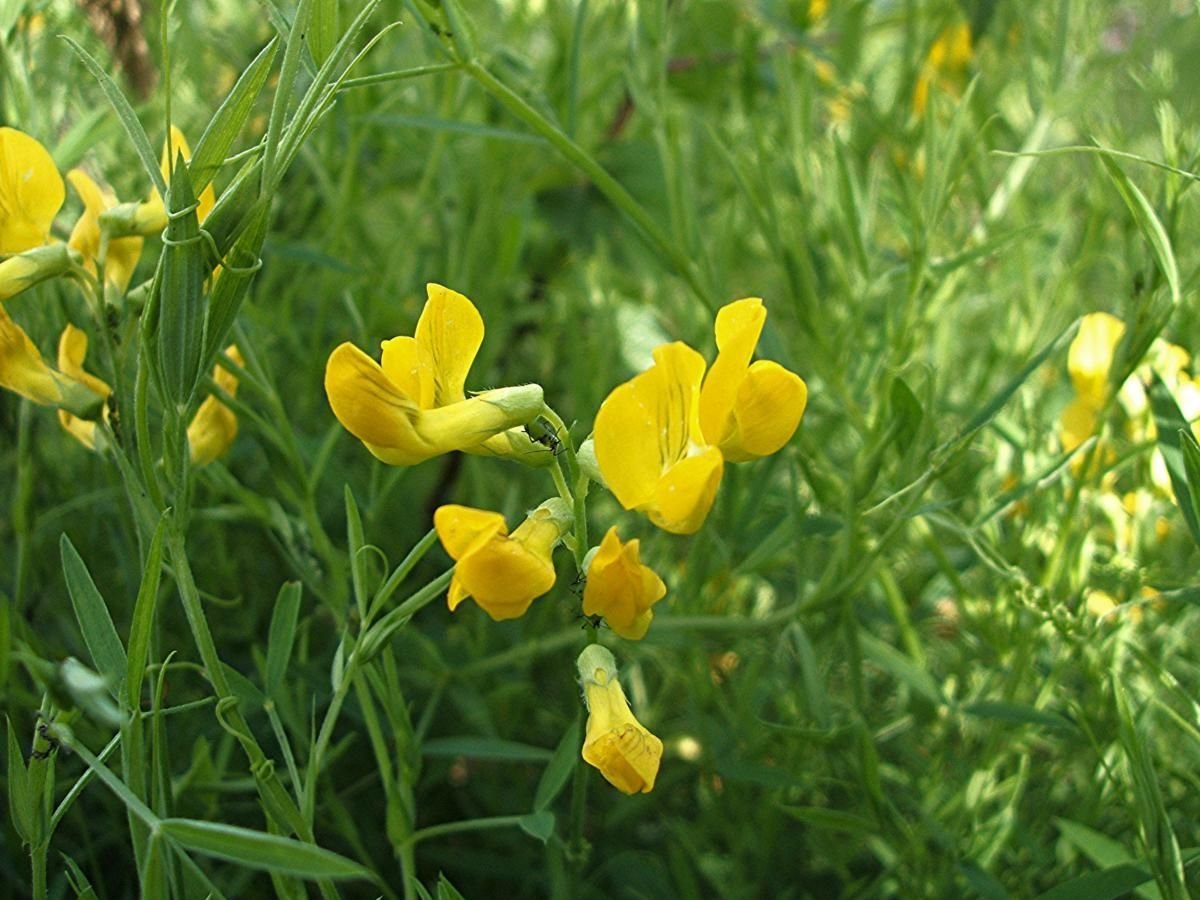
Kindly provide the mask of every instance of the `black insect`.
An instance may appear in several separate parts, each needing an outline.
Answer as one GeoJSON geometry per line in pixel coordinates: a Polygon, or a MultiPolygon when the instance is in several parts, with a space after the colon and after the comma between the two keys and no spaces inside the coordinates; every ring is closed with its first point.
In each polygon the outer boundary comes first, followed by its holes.
{"type": "Polygon", "coordinates": [[[37,733],[46,744],[45,749],[34,749],[31,753],[31,759],[44,760],[48,758],[61,748],[61,744],[50,732],[47,722],[40,722],[37,727],[37,733]]]}

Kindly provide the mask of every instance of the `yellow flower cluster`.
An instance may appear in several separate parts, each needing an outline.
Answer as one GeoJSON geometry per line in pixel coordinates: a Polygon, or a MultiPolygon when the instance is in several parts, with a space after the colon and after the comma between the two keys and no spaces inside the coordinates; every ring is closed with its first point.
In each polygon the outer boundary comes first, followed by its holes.
{"type": "MultiPolygon", "coordinates": [[[[431,283],[413,334],[383,340],[379,362],[348,341],[333,349],[325,368],[325,391],[337,420],[378,459],[391,465],[412,465],[451,451],[506,458],[552,471],[558,493],[532,510],[511,532],[501,513],[454,504],[440,506],[433,515],[436,534],[455,565],[446,600],[452,612],[470,598],[495,621],[519,618],[556,584],[554,550],[560,543],[571,546],[583,585],[581,613],[594,623],[603,618],[614,633],[630,641],[644,638],[652,622],[654,605],[668,592],[664,580],[642,562],[639,540],[624,541],[612,526],[598,546],[585,553],[586,515],[584,507],[589,478],[604,482],[626,509],[643,511],[659,528],[682,535],[698,530],[712,506],[726,462],[744,462],[778,451],[793,436],[807,404],[805,381],[773,361],[752,361],[767,315],[761,299],[748,297],[721,308],[715,322],[718,355],[709,370],[699,353],[679,341],[655,349],[653,366],[612,391],[597,412],[593,437],[576,454],[561,421],[545,403],[541,386],[529,384],[468,393],[466,379],[486,334],[483,319],[469,298],[444,286],[431,283]],[[565,457],[572,485],[562,473],[560,455],[565,457]]],[[[582,756],[623,792],[649,791],[654,785],[663,744],[634,719],[617,678],[611,652],[593,643],[580,655],[579,672],[590,714],[582,756]]]]}
{"type": "Polygon", "coordinates": [[[965,22],[959,22],[948,26],[940,32],[932,44],[917,79],[912,98],[913,114],[918,117],[922,117],[927,109],[931,88],[935,86],[944,92],[957,94],[961,91],[967,68],[971,61],[973,52],[972,37],[969,25],[965,22]]]}
{"type": "MultiPolygon", "coordinates": [[[[50,366],[28,335],[10,316],[1,303],[48,279],[82,272],[95,279],[103,266],[105,287],[122,297],[128,289],[144,245],[140,233],[108,238],[102,227],[101,215],[117,206],[117,199],[81,169],[73,169],[65,176],[82,200],[83,210],[65,243],[54,240],[50,230],[65,200],[65,184],[47,150],[33,137],[10,127],[0,127],[0,386],[38,404],[58,407],[58,417],[65,430],[90,450],[104,447],[96,423],[107,419],[111,386],[83,369],[89,341],[86,332],[68,323],[59,337],[57,367],[50,366]]],[[[193,463],[203,465],[225,453],[238,429],[235,415],[212,395],[204,401],[187,431],[193,463]]],[[[135,205],[133,219],[144,233],[160,230],[167,224],[164,204],[155,190],[146,201],[135,205]]],[[[168,147],[190,159],[190,150],[181,132],[173,127],[162,157],[163,175],[169,175],[168,147]]],[[[231,396],[236,390],[237,378],[219,366],[213,378],[231,396]]],[[[202,194],[197,211],[201,222],[216,198],[210,184],[202,194]]],[[[242,360],[233,346],[226,351],[239,366],[242,360]]]]}

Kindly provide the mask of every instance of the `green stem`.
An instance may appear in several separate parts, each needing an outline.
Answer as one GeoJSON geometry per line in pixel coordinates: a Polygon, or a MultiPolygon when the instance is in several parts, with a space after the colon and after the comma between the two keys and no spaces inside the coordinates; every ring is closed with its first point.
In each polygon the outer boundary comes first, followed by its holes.
{"type": "Polygon", "coordinates": [[[442,824],[414,831],[408,842],[410,846],[424,840],[455,833],[519,826],[523,816],[515,815],[472,819],[442,824]]]}
{"type": "Polygon", "coordinates": [[[570,842],[566,852],[569,874],[570,896],[577,897],[580,893],[579,888],[587,858],[587,848],[584,836],[587,780],[590,766],[580,758],[576,763],[573,781],[570,816],[571,820],[570,842]]]}

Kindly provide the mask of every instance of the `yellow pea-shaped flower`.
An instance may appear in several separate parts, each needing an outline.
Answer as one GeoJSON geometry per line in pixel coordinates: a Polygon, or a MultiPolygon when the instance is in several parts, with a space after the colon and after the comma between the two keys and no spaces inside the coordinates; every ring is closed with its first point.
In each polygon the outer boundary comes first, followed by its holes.
{"type": "MultiPolygon", "coordinates": [[[[111,193],[104,190],[81,169],[73,169],[67,173],[67,179],[75,189],[84,203],[84,210],[74,227],[67,244],[82,255],[85,268],[94,274],[101,247],[100,214],[116,206],[116,199],[111,193]]],[[[127,288],[143,249],[144,239],[138,235],[112,239],[107,244],[105,260],[105,280],[122,294],[127,288]]]]}
{"type": "MultiPolygon", "coordinates": [[[[84,370],[83,366],[88,347],[87,333],[69,323],[61,334],[58,347],[58,365],[61,372],[84,385],[95,394],[106,400],[111,393],[111,388],[106,382],[84,370]]],[[[64,409],[59,409],[58,416],[60,423],[69,434],[90,450],[97,449],[97,424],[96,420],[79,417],[64,409]]],[[[102,409],[102,417],[107,417],[107,406],[102,409]]]]}
{"type": "Polygon", "coordinates": [[[10,318],[0,303],[0,388],[9,390],[38,404],[56,406],[81,416],[94,416],[99,414],[104,397],[92,389],[84,382],[58,371],[46,363],[37,347],[20,326],[10,318]]]}
{"type": "Polygon", "coordinates": [[[1077,333],[1071,343],[1068,352],[1068,371],[1078,399],[1094,411],[1099,411],[1108,399],[1109,389],[1108,380],[1116,349],[1125,331],[1125,325],[1122,320],[1108,313],[1100,312],[1083,316],[1077,333]]]}
{"type": "Polygon", "coordinates": [[[581,757],[601,772],[605,779],[625,794],[648,793],[654,788],[663,752],[663,742],[643,726],[634,716],[618,679],[616,663],[610,651],[598,644],[591,644],[578,656],[577,667],[589,715],[581,757]]]}
{"type": "Polygon", "coordinates": [[[599,547],[593,552],[587,568],[587,579],[583,596],[583,611],[586,616],[602,615],[615,633],[626,639],[639,640],[646,634],[653,616],[652,606],[665,596],[666,587],[661,578],[651,569],[640,561],[639,540],[621,542],[615,527],[610,527],[599,547]]]}
{"type": "Polygon", "coordinates": [[[528,610],[534,599],[548,592],[556,582],[552,554],[553,548],[572,524],[572,512],[560,498],[552,498],[539,506],[510,534],[503,516],[495,512],[456,505],[439,506],[434,515],[434,527],[443,546],[456,565],[447,600],[452,611],[470,597],[496,621],[518,618],[528,610]]]}
{"type": "Polygon", "coordinates": [[[525,436],[520,427],[540,414],[544,402],[541,386],[531,384],[482,392],[468,398],[465,392],[465,378],[483,340],[484,328],[481,316],[468,298],[439,284],[427,286],[428,298],[413,336],[402,336],[383,342],[381,364],[347,341],[335,349],[327,362],[324,387],[336,418],[380,460],[393,465],[412,465],[455,449],[482,455],[510,456],[540,465],[553,459],[551,452],[525,436]]]}
{"type": "Polygon", "coordinates": [[[8,127],[0,127],[0,255],[19,253],[47,243],[52,222],[65,199],[65,190],[62,179],[50,155],[39,141],[21,131],[8,127]]]}

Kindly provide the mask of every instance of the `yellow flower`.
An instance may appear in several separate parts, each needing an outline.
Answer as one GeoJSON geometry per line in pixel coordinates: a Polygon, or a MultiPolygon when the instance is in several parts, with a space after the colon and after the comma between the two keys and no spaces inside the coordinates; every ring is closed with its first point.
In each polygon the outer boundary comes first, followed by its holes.
{"type": "Polygon", "coordinates": [[[1068,350],[1068,371],[1077,396],[1093,410],[1098,411],[1104,406],[1109,394],[1109,372],[1114,360],[1115,351],[1125,330],[1125,325],[1119,318],[1107,313],[1101,312],[1085,315],[1081,320],[1079,329],[1068,350]]]}
{"type": "Polygon", "coordinates": [[[469,596],[496,621],[520,617],[527,611],[533,600],[548,592],[554,586],[555,574],[552,553],[554,546],[571,525],[573,513],[560,498],[551,498],[530,513],[522,524],[509,535],[503,515],[495,512],[456,505],[444,505],[434,512],[434,525],[443,547],[456,564],[447,599],[452,612],[469,596]]]}
{"type": "Polygon", "coordinates": [[[972,56],[972,39],[969,25],[963,22],[948,26],[938,35],[931,47],[914,89],[913,110],[916,116],[922,116],[927,108],[930,89],[935,82],[943,91],[958,91],[972,56]]]}
{"type": "MultiPolygon", "coordinates": [[[[71,232],[68,245],[83,256],[85,266],[91,274],[96,272],[96,260],[99,256],[101,244],[100,214],[116,205],[116,199],[111,193],[103,190],[81,169],[73,169],[67,173],[67,178],[81,198],[84,204],[84,210],[71,232]]],[[[105,260],[105,280],[123,294],[126,289],[142,252],[144,240],[139,235],[110,240],[107,245],[105,260]]]]}
{"type": "MultiPolygon", "coordinates": [[[[166,209],[162,198],[155,187],[148,199],[137,207],[134,229],[139,233],[152,233],[164,230],[167,225],[166,209]]],[[[168,185],[171,179],[171,169],[178,154],[182,153],[185,162],[191,161],[191,149],[181,130],[173,124],[170,128],[170,138],[164,144],[160,162],[160,169],[168,185]]],[[[196,214],[198,222],[202,223],[215,205],[215,191],[211,181],[200,194],[197,200],[196,214]]]]}
{"type": "Polygon", "coordinates": [[[808,22],[811,24],[816,24],[824,18],[827,12],[829,4],[829,0],[809,0],[808,9],[808,22]]]}
{"type": "Polygon", "coordinates": [[[801,378],[773,361],[750,362],[766,319],[766,311],[760,298],[748,298],[725,305],[718,313],[715,326],[718,355],[705,380],[700,396],[700,425],[707,442],[718,446],[727,461],[738,462],[772,454],[784,446],[794,433],[806,408],[807,386],[801,378]]]}
{"type": "MultiPolygon", "coordinates": [[[[83,365],[88,346],[88,335],[69,323],[61,334],[58,349],[58,365],[61,372],[81,383],[102,399],[107,399],[111,393],[111,387],[102,380],[84,370],[83,365]]],[[[64,429],[86,447],[93,450],[97,448],[97,421],[78,417],[63,408],[58,413],[59,420],[64,429]]],[[[107,419],[108,411],[105,405],[101,416],[107,419]]]]}
{"type": "Polygon", "coordinates": [[[651,607],[666,594],[666,586],[655,572],[640,562],[638,539],[622,543],[615,527],[611,527],[598,548],[594,551],[587,569],[587,579],[583,597],[583,613],[589,616],[602,615],[615,633],[629,640],[640,640],[645,634],[653,617],[651,607]]]}
{"type": "Polygon", "coordinates": [[[485,391],[467,399],[464,389],[465,379],[485,334],[481,316],[468,298],[439,284],[427,285],[428,298],[413,337],[399,336],[382,343],[382,366],[348,341],[335,349],[326,364],[325,387],[331,408],[338,420],[380,460],[393,465],[411,465],[456,449],[483,455],[505,455],[532,462],[553,460],[550,451],[535,443],[518,428],[539,415],[543,406],[542,388],[533,384],[485,391]]]}
{"type": "MultiPolygon", "coordinates": [[[[203,401],[188,427],[187,432],[191,461],[194,466],[204,466],[222,456],[232,444],[238,429],[238,421],[234,412],[215,395],[211,394],[203,401]]],[[[238,384],[237,376],[219,363],[214,369],[213,378],[218,387],[232,397],[236,395],[238,384]]],[[[236,365],[244,366],[243,358],[235,345],[230,345],[225,352],[236,365]]]]}
{"type": "Polygon", "coordinates": [[[0,303],[0,387],[14,392],[38,404],[58,406],[84,416],[98,414],[103,398],[82,382],[55,370],[47,364],[27,334],[9,316],[0,303]]]}
{"type": "Polygon", "coordinates": [[[750,363],[766,314],[758,297],[732,302],[719,311],[715,325],[719,354],[706,380],[704,358],[681,341],[661,346],[653,351],[655,365],[612,391],[597,413],[594,428],[594,446],[597,463],[609,488],[625,508],[644,511],[657,526],[673,533],[688,534],[698,530],[713,504],[725,461],[739,462],[776,452],[791,438],[804,412],[808,389],[799,377],[773,362],[750,363]]]}
{"type": "Polygon", "coordinates": [[[652,791],[657,776],[663,749],[662,741],[641,725],[633,715],[617,677],[616,663],[611,653],[599,644],[591,644],[578,656],[577,667],[589,715],[582,752],[583,759],[598,770],[612,785],[626,794],[652,791]]]}
{"type": "Polygon", "coordinates": [[[65,198],[65,191],[61,177],[50,155],[38,141],[25,133],[9,127],[0,127],[0,255],[19,253],[47,243],[51,225],[65,198]]]}

